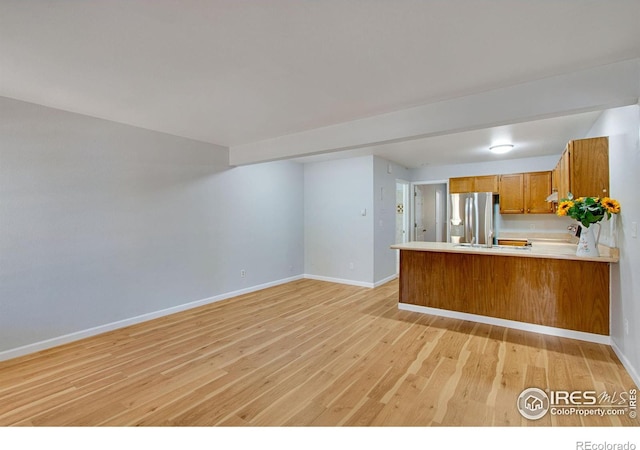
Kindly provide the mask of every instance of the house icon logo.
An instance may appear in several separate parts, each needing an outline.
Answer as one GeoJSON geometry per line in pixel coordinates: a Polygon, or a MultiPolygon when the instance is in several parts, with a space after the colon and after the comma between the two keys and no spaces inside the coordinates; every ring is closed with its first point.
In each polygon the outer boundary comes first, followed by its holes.
{"type": "Polygon", "coordinates": [[[525,400],[525,407],[530,411],[537,411],[543,409],[543,403],[541,399],[533,395],[529,395],[525,400]]]}
{"type": "Polygon", "coordinates": [[[545,416],[549,409],[549,399],[546,393],[540,389],[536,388],[527,388],[519,395],[517,402],[517,408],[522,416],[530,420],[537,420],[545,416]]]}

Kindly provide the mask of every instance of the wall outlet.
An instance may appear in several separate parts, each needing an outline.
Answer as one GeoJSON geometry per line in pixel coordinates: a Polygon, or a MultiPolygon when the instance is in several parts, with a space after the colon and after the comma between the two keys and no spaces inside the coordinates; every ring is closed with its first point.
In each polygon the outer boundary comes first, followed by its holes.
{"type": "Polygon", "coordinates": [[[628,319],[624,319],[624,327],[625,335],[628,335],[629,333],[629,324],[628,319]]]}
{"type": "Polygon", "coordinates": [[[632,222],[631,225],[631,237],[633,238],[637,238],[637,222],[632,222]]]}
{"type": "Polygon", "coordinates": [[[354,269],[354,264],[355,263],[351,262],[349,264],[349,269],[352,270],[354,269]]]}
{"type": "Polygon", "coordinates": [[[246,275],[246,273],[245,269],[241,269],[240,274],[240,275],[243,279],[246,275]]]}

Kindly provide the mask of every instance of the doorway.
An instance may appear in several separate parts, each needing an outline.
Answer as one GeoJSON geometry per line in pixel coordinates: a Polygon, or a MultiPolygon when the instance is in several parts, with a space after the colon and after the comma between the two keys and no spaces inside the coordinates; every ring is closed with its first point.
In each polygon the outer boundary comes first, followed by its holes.
{"type": "Polygon", "coordinates": [[[429,184],[414,184],[413,221],[414,226],[412,240],[416,241],[433,242],[447,242],[447,236],[446,218],[447,214],[447,187],[446,183],[438,183],[429,184]]]}

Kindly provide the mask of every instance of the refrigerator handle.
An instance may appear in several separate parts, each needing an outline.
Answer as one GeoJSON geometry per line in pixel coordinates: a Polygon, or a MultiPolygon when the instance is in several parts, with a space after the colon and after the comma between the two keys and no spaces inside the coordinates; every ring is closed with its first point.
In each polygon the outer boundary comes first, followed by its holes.
{"type": "Polygon", "coordinates": [[[470,242],[473,246],[476,242],[475,229],[476,226],[474,214],[475,214],[475,205],[473,197],[469,199],[469,203],[470,231],[470,235],[471,239],[470,242]]]}
{"type": "Polygon", "coordinates": [[[465,198],[464,211],[464,242],[468,242],[469,238],[468,223],[468,198],[465,198]]]}
{"type": "Polygon", "coordinates": [[[472,239],[473,239],[472,228],[472,198],[467,197],[465,200],[465,242],[469,242],[469,243],[473,244],[472,239]]]}
{"type": "Polygon", "coordinates": [[[493,229],[493,207],[492,196],[488,196],[486,200],[485,207],[485,229],[487,234],[486,239],[486,243],[487,247],[492,247],[493,245],[494,230],[493,229]]]}

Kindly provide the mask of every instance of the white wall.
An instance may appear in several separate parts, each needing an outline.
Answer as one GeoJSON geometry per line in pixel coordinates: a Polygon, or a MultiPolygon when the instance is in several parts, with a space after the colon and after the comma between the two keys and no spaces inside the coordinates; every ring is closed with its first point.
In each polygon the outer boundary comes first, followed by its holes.
{"type": "Polygon", "coordinates": [[[309,163],[305,164],[304,216],[305,230],[305,274],[314,278],[366,286],[374,286],[395,277],[396,253],[389,247],[395,243],[396,179],[406,179],[409,175],[407,169],[372,155],[353,158],[309,163]],[[366,216],[361,214],[366,208],[366,216]]]}
{"type": "Polygon", "coordinates": [[[303,274],[303,166],[290,162],[271,163],[227,170],[227,150],[220,147],[0,97],[0,355],[18,347],[34,345],[47,340],[245,288],[303,274]],[[240,268],[247,271],[246,279],[239,276],[240,268]]]}
{"type": "Polygon", "coordinates": [[[207,181],[201,204],[193,204],[194,208],[205,208],[208,216],[204,224],[209,230],[209,248],[215,256],[215,271],[207,274],[217,293],[230,292],[304,274],[304,227],[303,223],[304,195],[304,173],[302,165],[294,162],[274,162],[234,168],[215,174],[207,181]],[[243,268],[246,272],[246,278],[240,278],[240,272],[243,268]]]}
{"type": "Polygon", "coordinates": [[[619,354],[636,383],[640,385],[640,282],[639,272],[640,264],[640,236],[635,238],[631,236],[632,222],[640,223],[640,142],[640,106],[636,105],[605,111],[591,129],[587,137],[609,136],[610,182],[610,195],[621,203],[621,213],[617,218],[618,245],[620,249],[620,263],[611,265],[611,336],[619,354]],[[625,322],[629,323],[629,332],[625,332],[625,322]]]}
{"type": "Polygon", "coordinates": [[[396,225],[396,180],[408,180],[409,174],[407,169],[396,164],[379,157],[373,157],[373,176],[374,182],[373,186],[374,210],[374,284],[379,284],[396,276],[396,251],[389,248],[395,243],[396,237],[395,231],[396,225]]]}
{"type": "Polygon", "coordinates": [[[374,205],[372,192],[374,183],[373,164],[373,156],[362,157],[304,164],[304,261],[305,273],[313,277],[365,285],[373,284],[374,277],[374,205]],[[362,215],[362,210],[366,210],[366,215],[362,215]]]}

